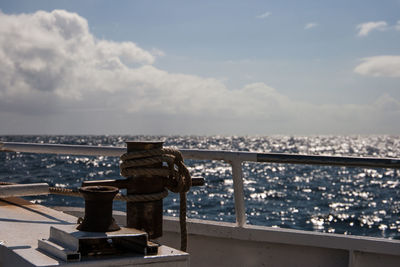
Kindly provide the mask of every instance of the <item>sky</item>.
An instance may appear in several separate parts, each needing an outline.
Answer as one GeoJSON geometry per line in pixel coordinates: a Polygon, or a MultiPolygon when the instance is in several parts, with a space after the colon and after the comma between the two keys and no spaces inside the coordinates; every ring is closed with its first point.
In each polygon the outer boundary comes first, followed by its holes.
{"type": "Polygon", "coordinates": [[[233,135],[395,134],[400,135],[400,0],[272,1],[134,1],[78,1],[40,0],[36,1],[0,0],[0,135],[13,134],[72,134],[233,135]]]}

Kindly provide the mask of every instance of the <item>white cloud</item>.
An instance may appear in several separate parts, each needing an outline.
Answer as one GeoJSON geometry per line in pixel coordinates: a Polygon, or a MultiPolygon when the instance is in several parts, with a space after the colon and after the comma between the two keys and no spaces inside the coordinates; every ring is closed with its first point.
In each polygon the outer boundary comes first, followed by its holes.
{"type": "MultiPolygon", "coordinates": [[[[142,49],[132,42],[124,42],[120,43],[103,40],[97,40],[89,31],[87,21],[83,18],[76,14],[61,10],[56,10],[51,13],[40,11],[33,14],[13,15],[0,14],[0,72],[2,78],[0,82],[0,92],[5,96],[11,98],[23,97],[23,94],[51,94],[65,98],[79,99],[86,92],[101,89],[96,87],[97,80],[105,78],[95,76],[100,75],[111,76],[117,74],[116,69],[120,72],[128,68],[126,64],[152,64],[155,60],[152,54],[142,49]]],[[[109,91],[112,84],[104,85],[102,90],[109,91]]]]}
{"type": "Polygon", "coordinates": [[[164,51],[161,50],[156,48],[152,48],[151,50],[151,54],[154,56],[158,57],[162,57],[166,55],[165,54],[164,51]]]}
{"type": "Polygon", "coordinates": [[[358,74],[371,76],[378,77],[400,77],[400,56],[388,55],[383,56],[378,56],[370,57],[362,59],[362,63],[357,66],[354,70],[358,74]]]}
{"type": "Polygon", "coordinates": [[[255,17],[259,19],[264,19],[270,16],[272,14],[270,12],[266,12],[257,16],[255,17]]]}
{"type": "Polygon", "coordinates": [[[387,27],[387,23],[384,21],[378,21],[376,22],[368,22],[357,25],[356,28],[358,31],[358,36],[362,37],[366,36],[372,31],[377,30],[382,31],[386,29],[387,27]]]}
{"type": "Polygon", "coordinates": [[[312,22],[308,23],[307,23],[304,28],[306,30],[319,26],[317,25],[319,24],[312,22]]]}
{"type": "Polygon", "coordinates": [[[398,31],[400,31],[400,20],[398,20],[396,26],[395,24],[395,29],[398,31]]]}
{"type": "Polygon", "coordinates": [[[164,55],[160,50],[147,51],[131,42],[114,42],[106,40],[99,40],[90,33],[87,21],[75,13],[59,10],[51,12],[37,12],[33,14],[13,15],[0,14],[0,126],[0,134],[11,133],[100,133],[151,133],[156,134],[189,133],[205,134],[216,133],[246,134],[271,132],[276,133],[316,133],[336,131],[339,124],[347,131],[356,131],[366,125],[372,128],[381,121],[381,117],[396,118],[400,115],[398,101],[388,96],[377,103],[370,105],[319,105],[295,101],[263,83],[253,83],[232,91],[220,80],[179,73],[171,73],[153,66],[157,55],[164,55]],[[386,103],[390,103],[391,110],[381,109],[386,103]]]}
{"type": "Polygon", "coordinates": [[[391,112],[389,111],[399,112],[400,110],[400,102],[389,95],[388,94],[384,94],[376,100],[373,104],[377,109],[391,112]]]}

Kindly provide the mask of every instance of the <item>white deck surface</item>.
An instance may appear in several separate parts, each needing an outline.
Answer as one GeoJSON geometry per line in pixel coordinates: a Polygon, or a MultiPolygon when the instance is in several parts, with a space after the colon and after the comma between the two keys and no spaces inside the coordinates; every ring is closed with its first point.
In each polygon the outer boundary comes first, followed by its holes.
{"type": "Polygon", "coordinates": [[[57,266],[61,265],[82,266],[146,266],[150,263],[155,264],[153,266],[188,266],[188,254],[165,246],[160,246],[158,255],[144,257],[137,254],[132,254],[129,256],[109,258],[100,260],[86,260],[78,262],[67,263],[63,261],[45,254],[37,249],[39,239],[48,239],[50,226],[61,226],[75,224],[77,220],[76,217],[17,198],[0,199],[0,267],[47,266],[57,266]]]}

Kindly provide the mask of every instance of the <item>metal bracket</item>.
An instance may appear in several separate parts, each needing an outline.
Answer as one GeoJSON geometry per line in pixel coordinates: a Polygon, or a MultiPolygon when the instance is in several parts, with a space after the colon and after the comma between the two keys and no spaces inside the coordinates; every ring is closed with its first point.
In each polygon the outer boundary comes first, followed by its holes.
{"type": "Polygon", "coordinates": [[[51,226],[49,238],[47,239],[38,240],[38,248],[52,255],[65,261],[80,261],[82,257],[85,258],[127,254],[153,255],[158,253],[158,249],[159,245],[153,242],[148,241],[148,237],[147,233],[136,229],[122,227],[119,231],[105,232],[94,232],[76,231],[76,225],[71,225],[51,226]]]}

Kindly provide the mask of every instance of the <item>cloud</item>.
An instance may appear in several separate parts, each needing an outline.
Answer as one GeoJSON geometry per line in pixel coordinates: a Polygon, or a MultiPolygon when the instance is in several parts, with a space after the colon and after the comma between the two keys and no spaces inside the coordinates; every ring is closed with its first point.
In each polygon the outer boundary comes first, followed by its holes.
{"type": "Polygon", "coordinates": [[[317,26],[318,26],[318,24],[313,22],[309,22],[311,23],[307,23],[304,28],[306,30],[313,28],[317,26]]]}
{"type": "Polygon", "coordinates": [[[356,28],[358,31],[358,36],[362,37],[366,36],[371,32],[375,30],[383,31],[384,30],[387,28],[387,23],[384,21],[378,21],[376,22],[368,22],[357,25],[356,28]]]}
{"type": "Polygon", "coordinates": [[[270,16],[272,14],[270,12],[266,12],[257,16],[255,17],[259,19],[264,19],[270,16]]]}
{"type": "Polygon", "coordinates": [[[264,107],[264,103],[270,103],[270,107],[277,105],[280,95],[272,89],[268,87],[250,85],[236,91],[229,90],[220,80],[177,73],[172,73],[159,69],[152,65],[155,60],[154,54],[163,55],[162,51],[153,49],[152,54],[131,42],[115,42],[97,39],[90,33],[87,21],[78,15],[61,10],[50,12],[39,11],[33,14],[23,15],[0,15],[0,73],[2,78],[0,82],[0,109],[14,110],[27,113],[65,112],[74,109],[93,109],[114,110],[116,106],[120,113],[135,114],[148,112],[174,116],[181,113],[188,115],[204,114],[222,117],[221,113],[233,116],[248,116],[252,114],[273,111],[264,107]],[[40,104],[43,99],[52,104],[40,104]],[[234,108],[241,105],[240,109],[234,108]]]}
{"type": "MultiPolygon", "coordinates": [[[[105,40],[97,40],[89,31],[87,21],[78,15],[61,10],[56,10],[51,13],[40,11],[33,14],[23,15],[7,15],[0,12],[0,63],[0,73],[2,77],[0,84],[0,94],[10,100],[35,94],[66,98],[80,99],[84,93],[100,89],[95,83],[105,77],[93,77],[102,74],[108,77],[127,68],[127,64],[152,64],[155,59],[152,54],[142,49],[132,42],[123,42],[119,43],[105,40]]],[[[113,89],[102,88],[101,90],[108,91],[113,89]]]]}
{"type": "Polygon", "coordinates": [[[358,74],[377,77],[400,77],[400,56],[390,55],[383,56],[378,56],[370,57],[362,59],[362,63],[357,66],[354,70],[358,74]]]}
{"type": "Polygon", "coordinates": [[[388,94],[384,94],[376,100],[373,104],[377,109],[385,111],[395,112],[399,112],[400,110],[400,102],[389,95],[388,94]]]}
{"type": "MultiPolygon", "coordinates": [[[[235,90],[229,89],[221,80],[193,75],[169,72],[153,65],[158,56],[163,56],[163,52],[154,48],[148,51],[131,42],[116,42],[98,39],[90,32],[88,22],[77,14],[61,10],[49,12],[40,11],[32,14],[10,15],[0,13],[0,134],[54,133],[63,134],[86,133],[172,134],[177,133],[204,134],[301,133],[335,132],[339,129],[349,132],[370,127],[372,131],[390,126],[375,128],[384,118],[398,118],[400,111],[397,99],[386,96],[376,103],[361,105],[328,105],[307,103],[293,100],[264,83],[252,83],[235,90]],[[389,102],[391,109],[383,109],[389,102]]],[[[392,130],[400,132],[399,127],[392,130]]]]}
{"type": "Polygon", "coordinates": [[[395,29],[398,31],[400,31],[400,20],[398,20],[396,26],[395,24],[395,29]]]}

